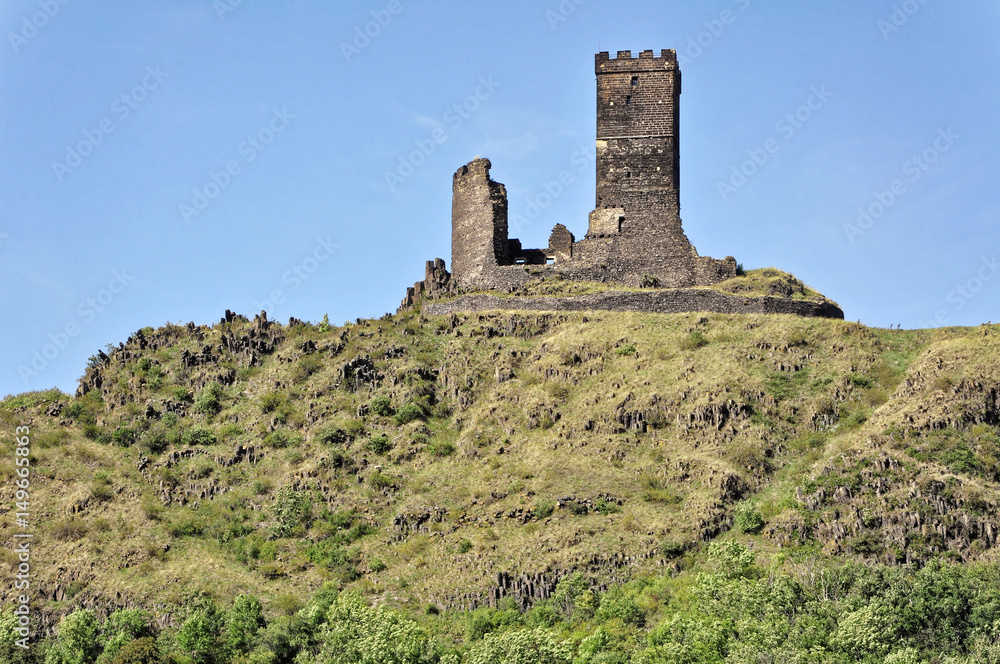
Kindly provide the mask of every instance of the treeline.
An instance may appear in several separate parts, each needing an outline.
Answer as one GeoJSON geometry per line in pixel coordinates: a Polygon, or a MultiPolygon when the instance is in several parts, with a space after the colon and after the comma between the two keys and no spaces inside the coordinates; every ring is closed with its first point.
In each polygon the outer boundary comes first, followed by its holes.
{"type": "Polygon", "coordinates": [[[827,567],[785,563],[778,555],[765,569],[746,546],[732,540],[711,544],[703,571],[635,581],[596,593],[581,574],[565,578],[551,599],[522,612],[510,602],[496,609],[439,612],[431,605],[417,616],[373,606],[360,595],[324,585],[298,612],[267,618],[258,599],[242,595],[226,610],[207,598],[191,602],[179,630],[157,630],[148,612],[122,609],[103,620],[89,610],[77,610],[61,620],[56,637],[25,650],[16,646],[16,622],[9,610],[0,617],[0,662],[15,664],[472,664],[654,664],[749,663],[995,664],[1000,662],[1000,565],[935,562],[920,569],[855,564],[827,567]]]}

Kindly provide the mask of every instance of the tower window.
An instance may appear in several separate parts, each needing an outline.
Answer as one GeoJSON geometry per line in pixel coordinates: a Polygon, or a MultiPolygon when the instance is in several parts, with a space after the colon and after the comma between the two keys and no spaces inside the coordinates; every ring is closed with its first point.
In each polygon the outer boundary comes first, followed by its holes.
{"type": "Polygon", "coordinates": [[[632,101],[632,99],[631,95],[627,96],[626,97],[626,105],[631,105],[632,101]]]}
{"type": "Polygon", "coordinates": [[[631,85],[633,86],[637,86],[639,80],[638,76],[633,76],[631,79],[631,85]]]}

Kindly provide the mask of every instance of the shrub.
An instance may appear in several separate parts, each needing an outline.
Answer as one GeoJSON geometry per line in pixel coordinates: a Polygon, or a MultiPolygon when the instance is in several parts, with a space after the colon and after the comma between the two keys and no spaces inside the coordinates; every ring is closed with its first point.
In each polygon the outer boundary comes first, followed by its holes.
{"type": "Polygon", "coordinates": [[[620,506],[614,502],[601,498],[596,501],[595,508],[600,514],[607,515],[614,513],[620,512],[621,510],[620,506]]]}
{"type": "Polygon", "coordinates": [[[317,372],[322,368],[323,364],[321,359],[315,355],[305,355],[299,359],[292,374],[292,378],[293,382],[298,383],[302,382],[317,372]]]}
{"type": "Polygon", "coordinates": [[[443,441],[433,440],[428,444],[427,448],[430,453],[435,456],[442,457],[449,456],[455,452],[455,445],[449,441],[443,441]]]}
{"type": "Polygon", "coordinates": [[[761,514],[756,507],[751,501],[745,500],[739,502],[736,506],[734,512],[734,526],[738,532],[745,533],[757,533],[764,525],[764,521],[761,514]]]}
{"type": "Polygon", "coordinates": [[[184,445],[191,446],[198,446],[196,445],[208,446],[216,444],[217,440],[216,436],[211,429],[204,427],[194,427],[184,432],[182,439],[184,445]]]}
{"type": "Polygon", "coordinates": [[[372,398],[369,404],[370,410],[375,414],[381,416],[391,416],[394,412],[390,398],[384,395],[377,395],[372,398]]]}
{"type": "Polygon", "coordinates": [[[458,549],[459,553],[467,553],[474,547],[471,541],[467,539],[463,539],[458,545],[458,549]]]}
{"type": "Polygon", "coordinates": [[[348,433],[344,429],[338,428],[325,428],[318,434],[317,439],[320,443],[328,445],[344,445],[349,441],[350,437],[348,433]]]}
{"type": "Polygon", "coordinates": [[[394,487],[393,479],[389,476],[380,472],[374,472],[369,478],[369,483],[371,487],[378,490],[389,489],[394,487]]]}
{"type": "Polygon", "coordinates": [[[540,500],[533,511],[537,519],[543,519],[551,516],[556,506],[554,501],[548,500],[540,500]]]}
{"type": "Polygon", "coordinates": [[[279,449],[297,445],[302,440],[296,435],[292,434],[280,429],[276,429],[266,436],[263,440],[263,444],[272,448],[279,449]]]}
{"type": "Polygon", "coordinates": [[[154,638],[150,637],[146,637],[138,639],[132,640],[124,644],[110,660],[108,660],[108,664],[160,664],[164,661],[154,638]]]}
{"type": "Polygon", "coordinates": [[[262,395],[260,401],[260,407],[263,414],[268,414],[280,410],[286,405],[287,399],[283,393],[276,391],[271,391],[262,395]]]}
{"type": "Polygon", "coordinates": [[[392,448],[392,443],[387,435],[383,434],[371,437],[366,446],[367,449],[379,455],[384,454],[392,448]]]}
{"type": "Polygon", "coordinates": [[[122,447],[130,447],[135,443],[138,437],[138,432],[136,429],[129,427],[120,427],[113,432],[111,438],[115,445],[122,447]]]}
{"type": "Polygon", "coordinates": [[[634,344],[630,343],[619,347],[616,350],[617,355],[622,356],[633,356],[637,354],[637,350],[634,344]]]}
{"type": "Polygon", "coordinates": [[[284,486],[279,490],[272,508],[274,519],[272,530],[277,537],[287,537],[300,526],[307,527],[312,519],[312,502],[305,492],[293,490],[290,486],[284,486]]]}
{"type": "Polygon", "coordinates": [[[157,455],[166,450],[170,444],[180,442],[180,437],[177,431],[167,431],[162,428],[158,427],[146,431],[139,437],[139,443],[142,448],[150,454],[157,455]]]}
{"type": "Polygon", "coordinates": [[[709,343],[701,331],[695,330],[682,340],[680,344],[681,349],[690,351],[699,349],[709,343]]]}
{"type": "Polygon", "coordinates": [[[178,401],[183,402],[187,402],[191,400],[192,396],[190,391],[188,388],[181,386],[176,386],[171,392],[171,396],[178,401]]]}
{"type": "Polygon", "coordinates": [[[177,644],[184,653],[196,664],[210,664],[217,661],[223,661],[224,645],[221,638],[224,616],[211,603],[201,608],[195,610],[186,620],[177,634],[177,644]]]}
{"type": "Polygon", "coordinates": [[[236,598],[233,606],[228,612],[226,618],[225,639],[228,650],[233,653],[247,653],[252,649],[258,632],[265,626],[262,605],[258,599],[249,595],[241,595],[236,598]]]}
{"type": "Polygon", "coordinates": [[[423,409],[418,405],[414,403],[408,403],[395,413],[394,420],[397,425],[403,425],[418,419],[422,419],[425,415],[423,409]]]}

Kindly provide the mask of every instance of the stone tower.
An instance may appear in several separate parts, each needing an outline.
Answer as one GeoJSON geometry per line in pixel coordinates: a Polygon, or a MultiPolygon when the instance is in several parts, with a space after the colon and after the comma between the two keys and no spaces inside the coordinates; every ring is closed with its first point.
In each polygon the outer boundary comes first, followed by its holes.
{"type": "Polygon", "coordinates": [[[674,50],[662,50],[659,58],[650,49],[633,58],[630,51],[619,51],[616,59],[610,59],[607,51],[595,55],[597,98],[596,204],[588,236],[619,234],[661,234],[673,230],[671,222],[679,222],[679,98],[681,91],[681,75],[674,50]]]}
{"type": "Polygon", "coordinates": [[[501,265],[507,265],[512,262],[509,252],[507,216],[507,197],[504,185],[493,181],[490,176],[491,161],[484,158],[478,158],[457,170],[453,177],[452,242],[452,271],[460,281],[470,285],[482,282],[486,273],[501,265]]]}

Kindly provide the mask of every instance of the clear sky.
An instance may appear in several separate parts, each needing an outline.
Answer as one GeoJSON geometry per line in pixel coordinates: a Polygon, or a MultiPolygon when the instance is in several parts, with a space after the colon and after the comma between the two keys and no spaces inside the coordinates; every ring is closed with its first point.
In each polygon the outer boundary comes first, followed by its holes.
{"type": "Polygon", "coordinates": [[[872,0],[865,2],[778,0],[633,1],[571,0],[443,1],[187,0],[90,3],[79,0],[4,0],[0,13],[0,395],[56,386],[72,393],[89,355],[147,325],[215,322],[227,308],[250,316],[264,308],[273,319],[344,320],[393,312],[410,284],[422,277],[425,259],[450,258],[450,190],[453,171],[476,156],[487,156],[509,193],[513,232],[528,246],[544,246],[553,224],[563,223],[580,238],[594,203],[595,52],[676,48],[681,59],[681,197],[684,228],[702,255],[734,256],[748,268],[775,266],[789,271],[841,304],[848,318],[877,326],[973,325],[1000,318],[1000,229],[995,221],[1000,201],[1000,8],[994,0],[872,0]],[[565,170],[572,181],[552,197],[548,191],[565,170]]]}

